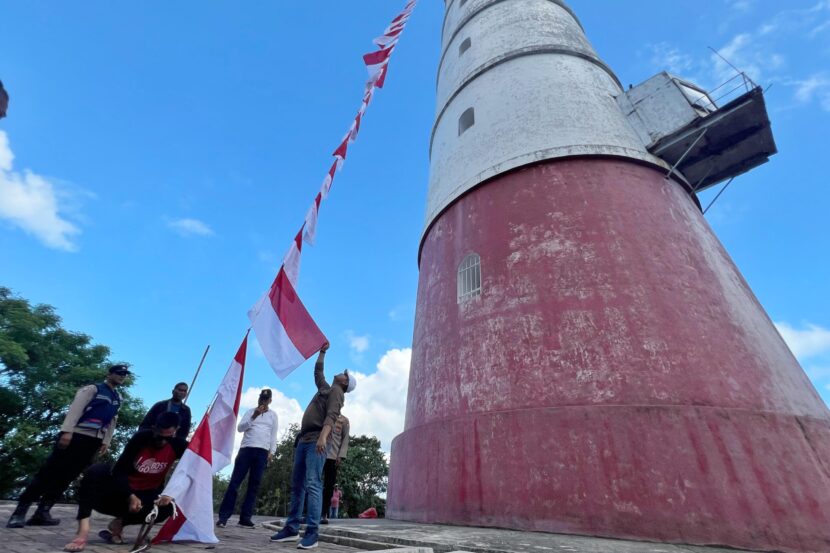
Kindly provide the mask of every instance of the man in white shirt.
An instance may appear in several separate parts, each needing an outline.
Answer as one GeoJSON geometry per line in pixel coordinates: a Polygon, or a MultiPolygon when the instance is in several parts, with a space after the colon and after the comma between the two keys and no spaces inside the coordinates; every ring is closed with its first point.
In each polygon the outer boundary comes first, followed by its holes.
{"type": "Polygon", "coordinates": [[[260,394],[257,407],[246,412],[237,426],[238,431],[244,433],[240,449],[236,457],[230,482],[220,507],[217,526],[224,527],[232,514],[237,500],[238,489],[247,475],[249,477],[247,491],[240,512],[239,525],[248,528],[255,528],[252,518],[257,494],[265,468],[275,452],[277,443],[278,421],[277,414],[268,407],[272,400],[272,393],[270,389],[263,389],[260,394]]]}

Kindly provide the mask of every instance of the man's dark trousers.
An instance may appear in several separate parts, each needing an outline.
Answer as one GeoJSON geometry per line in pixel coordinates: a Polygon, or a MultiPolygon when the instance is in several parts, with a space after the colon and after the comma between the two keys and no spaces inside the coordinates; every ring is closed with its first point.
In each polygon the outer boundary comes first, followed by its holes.
{"type": "Polygon", "coordinates": [[[332,459],[327,459],[324,465],[323,474],[323,487],[322,510],[322,518],[327,519],[329,515],[331,500],[336,482],[338,467],[336,460],[332,459]]]}
{"type": "Polygon", "coordinates": [[[231,517],[236,503],[239,487],[248,474],[248,480],[247,492],[241,508],[240,521],[250,521],[253,515],[256,498],[263,474],[267,464],[268,451],[262,448],[250,447],[240,448],[235,460],[234,467],[229,485],[219,509],[219,520],[226,521],[231,517]]]}
{"type": "MultiPolygon", "coordinates": [[[[160,495],[160,490],[156,489],[137,491],[132,492],[118,489],[108,464],[100,463],[91,466],[85,472],[79,488],[77,520],[90,517],[93,509],[101,513],[121,518],[124,525],[141,524],[145,522],[145,518],[153,510],[154,502],[160,495]],[[133,513],[129,512],[129,493],[133,493],[141,500],[143,507],[139,512],[133,513]]],[[[159,508],[156,523],[162,522],[172,515],[173,511],[172,505],[168,505],[159,508]]]]}
{"type": "Polygon", "coordinates": [[[90,465],[102,443],[102,439],[74,433],[70,443],[65,449],[58,448],[57,443],[37,473],[18,499],[19,503],[32,503],[41,499],[45,502],[57,502],[74,479],[78,477],[86,467],[90,465]]]}

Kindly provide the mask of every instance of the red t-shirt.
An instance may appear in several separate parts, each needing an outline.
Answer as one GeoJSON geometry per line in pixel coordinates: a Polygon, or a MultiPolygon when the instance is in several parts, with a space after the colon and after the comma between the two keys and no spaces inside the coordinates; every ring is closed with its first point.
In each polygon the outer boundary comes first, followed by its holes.
{"type": "Polygon", "coordinates": [[[176,454],[174,448],[167,442],[160,450],[149,446],[142,449],[136,457],[134,463],[135,472],[128,477],[130,488],[137,491],[150,490],[156,489],[162,486],[166,475],[176,458],[176,454]]]}
{"type": "Polygon", "coordinates": [[[342,491],[338,489],[334,491],[332,496],[331,499],[330,505],[333,507],[339,507],[340,500],[342,495],[342,491]]]}

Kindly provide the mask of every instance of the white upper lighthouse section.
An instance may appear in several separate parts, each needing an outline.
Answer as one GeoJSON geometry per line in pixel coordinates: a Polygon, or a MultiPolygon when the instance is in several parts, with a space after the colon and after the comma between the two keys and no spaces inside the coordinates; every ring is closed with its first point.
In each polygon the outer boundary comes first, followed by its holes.
{"type": "Polygon", "coordinates": [[[431,171],[427,206],[426,227],[454,200],[486,179],[519,166],[546,159],[578,155],[608,155],[628,157],[664,166],[664,162],[649,153],[615,100],[622,90],[616,76],[599,58],[587,40],[575,14],[560,0],[447,0],[437,87],[437,111],[430,144],[431,171]]]}

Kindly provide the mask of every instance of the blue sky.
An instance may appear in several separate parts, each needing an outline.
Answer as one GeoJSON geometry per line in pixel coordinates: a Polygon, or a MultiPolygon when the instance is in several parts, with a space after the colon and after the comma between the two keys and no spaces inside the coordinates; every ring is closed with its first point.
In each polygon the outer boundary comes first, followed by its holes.
{"type": "MultiPolygon", "coordinates": [[[[212,348],[190,404],[202,412],[247,329],[246,311],[269,284],[330,163],[330,156],[358,107],[366,75],[361,56],[404,3],[391,0],[232,3],[226,2],[0,2],[1,77],[11,96],[8,118],[0,121],[0,282],[28,300],[56,305],[66,327],[87,333],[113,349],[113,358],[132,362],[139,377],[136,389],[148,404],[167,395],[176,380],[189,380],[207,343],[212,348]]],[[[711,88],[722,81],[726,69],[706,47],[715,47],[769,90],[767,103],[780,152],[770,163],[735,181],[706,217],[825,398],[830,400],[830,258],[827,242],[826,131],[830,122],[830,0],[712,0],[694,2],[571,0],[592,43],[624,84],[639,83],[664,68],[711,88]]],[[[417,280],[416,252],[423,222],[442,2],[422,0],[396,50],[386,87],[376,95],[345,165],[321,210],[316,247],[305,249],[298,291],[331,343],[329,374],[347,367],[365,375],[346,408],[355,432],[379,434],[385,448],[402,425],[417,280]]],[[[276,387],[278,410],[285,422],[296,419],[312,394],[311,362],[279,382],[253,344],[248,359],[247,385],[276,387]]],[[[703,193],[704,206],[716,191],[703,193]]]]}

